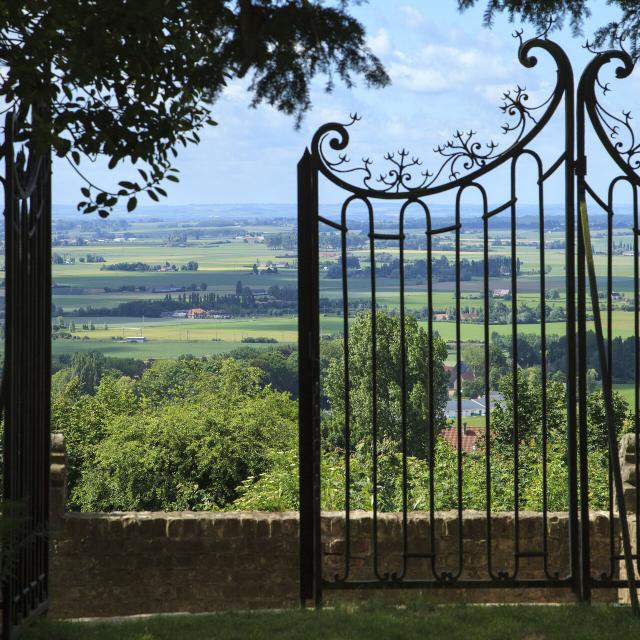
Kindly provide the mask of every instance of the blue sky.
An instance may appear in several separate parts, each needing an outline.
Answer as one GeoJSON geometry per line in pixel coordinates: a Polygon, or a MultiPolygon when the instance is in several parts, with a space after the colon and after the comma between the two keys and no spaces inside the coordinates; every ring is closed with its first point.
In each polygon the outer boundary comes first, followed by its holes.
{"type": "MultiPolygon", "coordinates": [[[[203,132],[201,145],[182,151],[176,164],[181,171],[181,184],[168,186],[169,196],[162,204],[175,205],[215,203],[294,203],[296,194],[295,177],[296,163],[318,126],[328,121],[346,121],[350,112],[358,112],[364,118],[352,129],[353,157],[368,156],[384,165],[383,154],[403,146],[422,158],[426,166],[436,166],[433,147],[446,141],[457,128],[478,130],[478,139],[502,141],[500,126],[506,120],[498,108],[502,92],[518,84],[525,85],[533,101],[547,96],[555,80],[553,68],[541,55],[538,67],[528,71],[517,62],[517,42],[511,35],[519,26],[499,17],[492,31],[482,26],[483,4],[463,14],[457,13],[455,0],[402,1],[370,0],[369,4],[353,8],[353,12],[366,26],[371,48],[379,55],[391,77],[392,85],[379,91],[358,86],[350,91],[339,85],[332,94],[325,94],[321,77],[314,84],[312,96],[313,107],[297,132],[292,119],[267,106],[250,109],[246,82],[231,83],[221,100],[214,105],[213,116],[220,124],[203,132]]],[[[75,204],[81,184],[65,162],[57,161],[54,166],[54,204],[75,204]]],[[[567,27],[551,36],[568,51],[577,74],[589,57],[581,47],[585,39],[573,39],[567,27]]],[[[617,84],[617,99],[632,108],[640,96],[640,72],[633,78],[617,84]]],[[[616,15],[603,1],[592,3],[593,15],[584,30],[589,36],[595,27],[616,15]]],[[[110,172],[100,162],[91,168],[92,180],[109,186],[126,174],[120,171],[110,172]]],[[[562,129],[559,122],[551,124],[546,140],[541,140],[541,150],[553,155],[562,129]]],[[[605,159],[596,159],[589,166],[593,173],[604,172],[605,159]]],[[[559,202],[560,187],[551,185],[548,200],[559,202]]],[[[325,197],[334,203],[338,196],[329,189],[325,197]]],[[[526,191],[522,199],[533,202],[533,190],[526,191]]],[[[524,26],[525,36],[533,34],[533,28],[524,26]]]]}

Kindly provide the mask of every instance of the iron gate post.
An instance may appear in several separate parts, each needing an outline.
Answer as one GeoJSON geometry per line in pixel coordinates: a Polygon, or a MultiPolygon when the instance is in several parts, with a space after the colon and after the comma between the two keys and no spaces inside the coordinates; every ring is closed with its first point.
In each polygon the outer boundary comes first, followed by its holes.
{"type": "Polygon", "coordinates": [[[565,243],[566,247],[565,264],[566,299],[566,331],[567,349],[566,353],[567,387],[566,391],[567,401],[567,428],[568,498],[570,542],[570,575],[574,582],[574,590],[579,597],[580,591],[578,575],[580,564],[577,471],[577,425],[576,402],[576,302],[575,279],[575,180],[574,176],[575,138],[575,113],[574,82],[572,66],[565,53],[564,71],[566,86],[564,98],[565,102],[565,179],[565,243]]]}
{"type": "MultiPolygon", "coordinates": [[[[49,151],[38,153],[31,145],[25,145],[17,153],[15,148],[21,123],[13,112],[6,116],[4,149],[5,175],[3,180],[5,225],[5,347],[2,383],[2,405],[4,422],[3,515],[6,521],[2,542],[3,578],[2,583],[2,638],[9,639],[20,626],[48,609],[49,549],[48,535],[49,519],[50,384],[51,376],[51,156],[49,151]]],[[[48,118],[46,109],[32,107],[31,118],[48,118]]]]}
{"type": "Polygon", "coordinates": [[[319,257],[317,172],[314,168],[311,154],[307,148],[298,164],[298,303],[299,329],[298,338],[299,360],[299,435],[300,593],[300,602],[303,607],[306,601],[312,599],[317,607],[321,605],[322,579],[321,569],[322,551],[320,509],[320,380],[319,357],[319,257]]]}
{"type": "MultiPolygon", "coordinates": [[[[640,613],[626,505],[624,497],[616,428],[613,412],[612,364],[608,357],[603,331],[597,282],[586,202],[587,191],[596,199],[595,191],[587,185],[586,126],[587,115],[605,149],[625,174],[634,176],[637,185],[638,177],[623,161],[609,138],[603,131],[597,116],[595,86],[599,84],[598,73],[603,65],[616,58],[624,64],[615,71],[618,78],[625,77],[631,73],[635,63],[625,51],[610,50],[593,58],[583,72],[578,85],[576,117],[577,127],[577,155],[578,227],[579,231],[578,262],[582,275],[579,285],[585,289],[585,315],[586,311],[586,277],[588,279],[593,315],[594,328],[601,374],[607,432],[610,471],[619,520],[622,548],[622,557],[627,575],[627,581],[632,609],[636,616],[640,613]]],[[[583,434],[581,428],[581,455],[585,460],[585,467],[588,455],[586,424],[585,416],[583,434]]],[[[583,581],[588,594],[593,582],[588,563],[584,571],[583,581]]],[[[583,509],[588,517],[588,488],[581,489],[581,500],[583,509]]],[[[585,405],[586,401],[586,359],[581,373],[585,378],[585,405]]],[[[588,481],[585,468],[581,475],[581,484],[588,481]]],[[[582,528],[588,537],[588,519],[582,528]]]]}
{"type": "MultiPolygon", "coordinates": [[[[577,218],[578,237],[577,242],[577,347],[578,355],[577,398],[578,416],[577,414],[579,463],[578,475],[580,483],[580,522],[579,531],[580,537],[579,592],[580,600],[590,603],[591,597],[589,507],[587,425],[587,350],[586,341],[587,331],[585,251],[583,221],[578,213],[577,218]]],[[[581,107],[581,100],[579,95],[576,117],[577,141],[577,150],[574,162],[574,181],[577,185],[578,207],[585,199],[584,178],[586,171],[584,111],[581,107]]]]}

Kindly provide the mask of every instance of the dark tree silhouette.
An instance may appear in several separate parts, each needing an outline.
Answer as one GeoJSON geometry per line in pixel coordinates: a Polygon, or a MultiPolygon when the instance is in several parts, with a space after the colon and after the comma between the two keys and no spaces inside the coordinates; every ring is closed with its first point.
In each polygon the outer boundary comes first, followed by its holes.
{"type": "MultiPolygon", "coordinates": [[[[511,21],[518,19],[532,24],[540,30],[560,28],[567,18],[575,36],[582,36],[584,20],[592,14],[588,6],[593,4],[588,0],[458,0],[458,8],[463,11],[480,3],[485,3],[484,22],[486,26],[492,27],[496,13],[506,13],[511,21]]],[[[597,47],[614,44],[624,38],[629,45],[632,55],[637,56],[640,52],[640,4],[635,0],[607,0],[607,4],[616,7],[620,10],[620,18],[598,27],[593,35],[593,44],[597,47]]]]}
{"type": "Polygon", "coordinates": [[[366,46],[364,26],[349,14],[349,6],[360,0],[210,0],[3,0],[0,4],[0,102],[19,114],[22,136],[37,149],[53,148],[57,155],[65,158],[87,181],[78,209],[86,213],[97,212],[104,217],[124,198],[130,211],[136,207],[138,194],[145,191],[153,201],[167,194],[161,185],[178,181],[173,163],[179,147],[199,142],[198,131],[208,124],[215,124],[210,109],[229,80],[248,77],[253,107],[265,102],[294,117],[297,124],[310,106],[310,81],[318,74],[327,75],[326,90],[331,91],[336,77],[350,87],[358,75],[370,86],[385,86],[389,80],[380,62],[366,46]],[[111,169],[124,162],[143,165],[133,179],[120,182],[114,190],[100,187],[83,174],[84,158],[91,160],[105,155],[111,169]],[[36,114],[32,122],[26,117],[31,104],[51,103],[51,113],[36,114]]]}

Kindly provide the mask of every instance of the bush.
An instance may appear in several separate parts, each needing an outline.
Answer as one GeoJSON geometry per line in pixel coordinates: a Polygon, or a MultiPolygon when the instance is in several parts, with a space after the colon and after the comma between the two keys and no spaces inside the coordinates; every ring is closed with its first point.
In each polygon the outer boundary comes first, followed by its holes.
{"type": "Polygon", "coordinates": [[[189,378],[189,366],[182,380],[174,380],[170,392],[163,396],[159,382],[165,378],[152,368],[146,372],[139,384],[127,378],[104,377],[94,396],[80,394],[78,389],[69,389],[55,405],[54,420],[66,436],[71,468],[70,481],[70,507],[84,511],[218,509],[223,508],[238,496],[236,489],[248,476],[255,476],[267,470],[272,452],[291,448],[295,437],[296,406],[289,396],[260,385],[261,372],[232,360],[222,360],[210,371],[193,368],[198,374],[189,378]]]}

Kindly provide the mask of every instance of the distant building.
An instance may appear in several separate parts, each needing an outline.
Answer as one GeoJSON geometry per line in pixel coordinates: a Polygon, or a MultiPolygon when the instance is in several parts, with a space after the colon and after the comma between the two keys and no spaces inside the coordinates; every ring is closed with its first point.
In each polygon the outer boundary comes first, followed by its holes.
{"type": "Polygon", "coordinates": [[[124,338],[123,341],[129,343],[142,343],[146,342],[146,337],[142,336],[130,336],[124,338]]]}
{"type": "MultiPolygon", "coordinates": [[[[486,396],[481,396],[474,399],[461,399],[461,417],[465,417],[482,416],[486,415],[486,396]]],[[[447,402],[445,412],[448,419],[457,419],[458,415],[458,400],[454,399],[447,402]]],[[[497,392],[492,392],[489,401],[490,410],[494,408],[496,403],[504,399],[503,395],[497,392]]]]}
{"type": "Polygon", "coordinates": [[[494,289],[492,292],[492,297],[495,298],[505,298],[509,296],[510,294],[510,289],[494,289]]]}
{"type": "MultiPolygon", "coordinates": [[[[486,412],[486,406],[484,402],[479,399],[463,399],[460,401],[461,417],[483,416],[486,412]]],[[[457,399],[447,401],[446,408],[446,418],[455,419],[458,417],[458,403],[457,399]]]]}
{"type": "Polygon", "coordinates": [[[205,309],[199,308],[194,308],[187,311],[187,318],[192,319],[205,318],[207,313],[205,309]]]}
{"type": "MultiPolygon", "coordinates": [[[[465,453],[470,453],[476,450],[477,442],[480,432],[478,429],[470,429],[464,423],[463,426],[460,440],[461,450],[465,453]]],[[[458,430],[457,425],[452,427],[447,427],[440,432],[441,437],[453,448],[457,450],[458,448],[458,430]]]]}
{"type": "Polygon", "coordinates": [[[183,290],[182,288],[178,287],[156,287],[158,288],[153,288],[151,291],[155,293],[171,293],[182,292],[183,290]]]}

